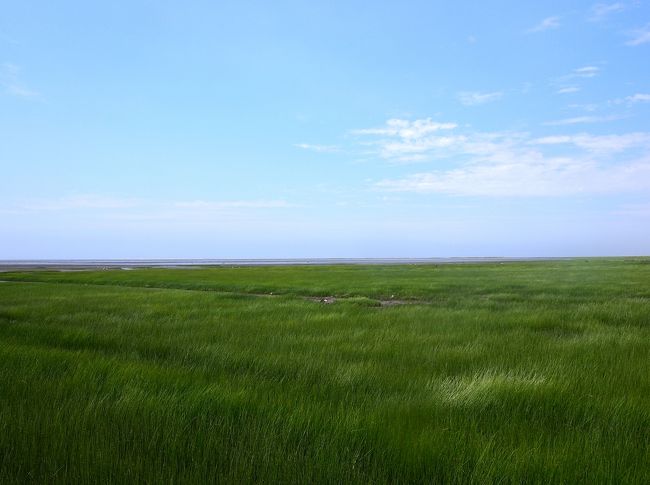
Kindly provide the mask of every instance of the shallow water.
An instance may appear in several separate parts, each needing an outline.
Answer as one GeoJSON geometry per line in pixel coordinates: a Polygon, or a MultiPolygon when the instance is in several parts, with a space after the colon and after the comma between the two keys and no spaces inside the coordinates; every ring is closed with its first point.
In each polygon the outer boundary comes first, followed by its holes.
{"type": "Polygon", "coordinates": [[[359,265],[416,264],[441,264],[464,263],[539,261],[558,260],[573,258],[494,257],[457,257],[455,258],[307,258],[285,259],[132,259],[111,259],[39,260],[0,260],[0,270],[41,268],[56,269],[110,268],[131,269],[137,267],[161,267],[165,268],[211,266],[263,266],[318,265],[332,265],[336,264],[359,265]]]}

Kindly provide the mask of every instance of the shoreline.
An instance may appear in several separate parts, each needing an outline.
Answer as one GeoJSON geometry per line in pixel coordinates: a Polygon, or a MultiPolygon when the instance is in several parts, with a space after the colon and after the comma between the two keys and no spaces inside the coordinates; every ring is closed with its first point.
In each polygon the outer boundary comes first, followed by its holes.
{"type": "MultiPolygon", "coordinates": [[[[565,261],[584,258],[570,257],[451,257],[449,258],[319,258],[219,259],[96,259],[60,260],[53,259],[35,260],[0,260],[0,271],[30,270],[45,269],[68,271],[93,269],[176,268],[222,267],[245,266],[317,266],[340,265],[416,265],[487,263],[565,261]]],[[[592,256],[584,259],[594,259],[592,256]]]]}

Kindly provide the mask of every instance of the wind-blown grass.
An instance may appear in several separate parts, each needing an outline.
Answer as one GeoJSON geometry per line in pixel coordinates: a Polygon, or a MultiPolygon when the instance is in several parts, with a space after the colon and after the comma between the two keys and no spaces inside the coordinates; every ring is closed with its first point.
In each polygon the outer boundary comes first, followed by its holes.
{"type": "Polygon", "coordinates": [[[526,263],[431,266],[219,268],[215,269],[0,273],[0,336],[0,483],[192,482],[257,483],[441,483],[650,483],[650,265],[647,258],[526,263]],[[323,304],[303,297],[338,296],[333,304],[323,304]],[[379,301],[392,299],[413,303],[382,308],[379,301]]]}

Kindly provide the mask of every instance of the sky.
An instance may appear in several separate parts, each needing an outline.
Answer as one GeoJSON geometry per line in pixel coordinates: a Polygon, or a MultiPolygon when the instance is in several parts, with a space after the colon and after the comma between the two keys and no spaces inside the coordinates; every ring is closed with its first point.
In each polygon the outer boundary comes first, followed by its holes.
{"type": "Polygon", "coordinates": [[[619,2],[421,1],[104,1],[0,1],[0,259],[75,258],[244,258],[650,255],[650,3],[632,0],[619,2]]]}

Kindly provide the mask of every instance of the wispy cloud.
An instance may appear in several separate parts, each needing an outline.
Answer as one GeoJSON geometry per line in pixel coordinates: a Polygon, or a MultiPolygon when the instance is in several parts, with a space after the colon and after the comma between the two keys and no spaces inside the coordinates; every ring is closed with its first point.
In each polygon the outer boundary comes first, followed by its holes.
{"type": "Polygon", "coordinates": [[[578,92],[582,89],[581,88],[577,86],[569,86],[558,89],[556,92],[558,94],[568,94],[578,92]]]}
{"type": "Polygon", "coordinates": [[[0,68],[0,83],[3,87],[6,94],[26,98],[37,97],[41,93],[29,88],[22,83],[20,79],[20,74],[21,68],[15,64],[9,63],[4,63],[0,68]]]}
{"type": "Polygon", "coordinates": [[[624,4],[619,2],[607,4],[608,3],[599,3],[592,6],[588,20],[592,22],[599,22],[605,20],[609,15],[623,11],[626,8],[624,4]]]}
{"type": "Polygon", "coordinates": [[[569,77],[576,78],[590,78],[594,77],[599,74],[600,68],[596,66],[585,66],[580,68],[575,69],[569,77]]]}
{"type": "Polygon", "coordinates": [[[499,99],[503,96],[503,92],[499,91],[495,92],[488,92],[486,93],[474,91],[464,91],[458,93],[458,98],[461,103],[465,106],[474,106],[483,104],[495,101],[499,99]]]}
{"type": "Polygon", "coordinates": [[[530,144],[545,145],[572,145],[579,148],[601,157],[634,149],[650,150],[650,133],[644,132],[632,132],[632,133],[608,135],[592,135],[587,133],[583,133],[574,135],[559,135],[543,137],[531,140],[530,144]]]}
{"type": "Polygon", "coordinates": [[[551,16],[544,19],[534,26],[526,31],[528,33],[534,33],[546,31],[556,29],[560,27],[560,16],[551,16]]]}
{"type": "Polygon", "coordinates": [[[588,65],[575,69],[568,74],[558,77],[553,81],[558,84],[567,83],[571,81],[575,81],[577,79],[593,78],[600,74],[600,68],[592,65],[588,65]]]}
{"type": "Polygon", "coordinates": [[[324,153],[334,153],[340,151],[340,147],[333,145],[311,144],[307,143],[301,143],[293,145],[296,147],[307,150],[324,153]]]}
{"type": "Polygon", "coordinates": [[[448,131],[456,128],[458,124],[450,122],[436,122],[428,118],[413,121],[401,119],[389,119],[384,127],[352,130],[353,135],[368,137],[372,137],[370,141],[364,144],[375,148],[378,155],[382,158],[398,163],[422,161],[426,159],[429,151],[436,147],[443,147],[453,143],[455,137],[446,135],[439,135],[438,131],[448,131]]]}
{"type": "Polygon", "coordinates": [[[589,65],[574,69],[571,73],[556,78],[551,81],[551,85],[557,87],[556,94],[568,94],[577,92],[581,90],[580,86],[575,83],[582,79],[586,79],[593,78],[599,75],[601,70],[598,66],[589,65]]]}
{"type": "Polygon", "coordinates": [[[548,126],[562,126],[579,124],[592,123],[596,123],[612,121],[616,120],[621,119],[621,116],[615,115],[611,115],[609,116],[583,116],[567,118],[559,120],[548,121],[543,123],[543,125],[548,126]]]}
{"type": "Polygon", "coordinates": [[[621,98],[617,98],[606,101],[608,105],[620,105],[625,104],[629,106],[631,105],[650,102],[650,94],[644,93],[635,93],[635,94],[621,98]]]}
{"type": "Polygon", "coordinates": [[[557,196],[642,190],[650,189],[650,133],[643,132],[598,136],[584,133],[577,135],[561,135],[534,139],[528,133],[498,132],[453,133],[445,136],[435,133],[424,135],[414,140],[395,140],[390,137],[377,140],[380,156],[393,160],[415,155],[421,160],[445,160],[445,165],[452,165],[448,169],[417,173],[394,179],[385,179],[374,184],[377,189],[395,192],[430,192],[463,196],[557,196]],[[609,157],[616,153],[616,160],[609,157]]]}
{"type": "Polygon", "coordinates": [[[629,103],[643,103],[650,102],[650,94],[642,93],[638,93],[633,95],[632,95],[625,98],[625,100],[629,103]]]}
{"type": "Polygon", "coordinates": [[[650,23],[643,27],[632,31],[629,34],[631,38],[625,45],[632,46],[638,46],[650,42],[650,23]]]}
{"type": "Polygon", "coordinates": [[[434,122],[431,118],[421,119],[413,121],[402,119],[393,118],[386,121],[385,127],[352,130],[351,133],[357,135],[375,135],[396,136],[405,139],[418,139],[426,135],[442,130],[451,130],[456,128],[458,124],[451,122],[434,122]]]}
{"type": "Polygon", "coordinates": [[[582,110],[588,112],[593,112],[598,110],[599,108],[598,104],[594,103],[585,103],[581,104],[579,103],[575,103],[573,104],[569,104],[568,107],[574,109],[582,110]]]}
{"type": "Polygon", "coordinates": [[[647,190],[650,186],[650,160],[646,159],[628,164],[623,167],[616,166],[606,167],[587,161],[556,158],[558,159],[522,160],[511,164],[479,165],[468,166],[450,171],[415,174],[401,179],[391,180],[384,180],[376,184],[376,188],[396,192],[437,193],[460,196],[517,197],[549,197],[612,193],[636,190],[647,190]]]}

